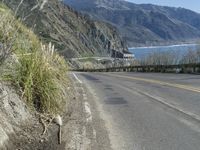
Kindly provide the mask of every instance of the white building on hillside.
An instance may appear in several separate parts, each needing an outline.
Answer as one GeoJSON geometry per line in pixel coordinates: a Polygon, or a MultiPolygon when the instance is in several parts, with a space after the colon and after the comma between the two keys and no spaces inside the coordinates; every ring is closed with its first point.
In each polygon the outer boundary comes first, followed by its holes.
{"type": "Polygon", "coordinates": [[[124,52],[123,57],[125,59],[134,59],[135,57],[135,55],[130,52],[124,52]]]}

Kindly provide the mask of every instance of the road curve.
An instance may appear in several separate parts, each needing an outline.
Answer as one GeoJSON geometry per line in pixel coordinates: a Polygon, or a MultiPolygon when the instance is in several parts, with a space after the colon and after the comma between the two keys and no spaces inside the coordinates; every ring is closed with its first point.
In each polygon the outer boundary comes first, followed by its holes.
{"type": "Polygon", "coordinates": [[[196,75],[165,74],[154,73],[77,73],[77,76],[89,87],[96,98],[96,102],[101,116],[105,122],[109,135],[113,149],[118,150],[200,150],[200,76],[196,75]]]}

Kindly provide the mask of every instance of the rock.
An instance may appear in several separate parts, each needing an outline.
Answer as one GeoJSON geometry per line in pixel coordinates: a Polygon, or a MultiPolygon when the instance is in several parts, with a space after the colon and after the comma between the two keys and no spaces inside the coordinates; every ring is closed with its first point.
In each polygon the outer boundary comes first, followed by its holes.
{"type": "Polygon", "coordinates": [[[44,139],[42,139],[41,138],[40,143],[43,143],[44,141],[44,139]]]}
{"type": "Polygon", "coordinates": [[[14,134],[15,132],[19,130],[19,125],[27,120],[31,118],[31,115],[27,109],[25,104],[24,103],[19,97],[13,89],[8,86],[4,84],[0,83],[0,149],[5,145],[10,138],[10,135],[14,134]]]}

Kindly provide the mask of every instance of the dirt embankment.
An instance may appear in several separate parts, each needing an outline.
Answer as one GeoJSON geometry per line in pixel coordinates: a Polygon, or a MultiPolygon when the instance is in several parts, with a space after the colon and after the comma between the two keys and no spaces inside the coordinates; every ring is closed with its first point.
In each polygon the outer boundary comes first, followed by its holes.
{"type": "Polygon", "coordinates": [[[58,126],[52,123],[48,128],[46,135],[42,135],[43,129],[43,125],[41,124],[39,115],[35,111],[30,111],[11,86],[1,83],[0,86],[0,149],[3,150],[69,150],[93,150],[110,149],[110,145],[107,132],[105,130],[103,121],[99,117],[97,112],[95,106],[92,96],[88,92],[84,85],[76,80],[73,75],[69,75],[71,79],[71,83],[68,89],[69,96],[66,99],[68,102],[66,106],[66,111],[62,115],[63,122],[62,131],[62,143],[58,145],[58,126]]]}
{"type": "MultiPolygon", "coordinates": [[[[12,86],[4,83],[0,83],[0,149],[3,150],[64,150],[68,141],[66,140],[70,139],[70,134],[62,134],[62,143],[58,145],[58,126],[52,122],[49,126],[46,133],[43,136],[42,134],[44,130],[43,124],[42,124],[39,113],[29,109],[23,100],[19,96],[13,88],[12,86]]],[[[74,88],[72,84],[70,84],[67,92],[70,94],[66,98],[67,103],[66,106],[66,111],[62,114],[63,124],[62,133],[66,133],[63,131],[66,125],[68,126],[69,130],[72,128],[69,123],[72,120],[71,117],[73,114],[73,104],[70,100],[75,98],[74,88]]]]}
{"type": "Polygon", "coordinates": [[[11,85],[7,85],[2,83],[0,85],[0,141],[0,149],[3,150],[41,150],[50,149],[54,150],[59,149],[63,149],[65,142],[64,142],[60,145],[58,145],[57,133],[58,133],[58,128],[55,124],[51,124],[49,128],[48,127],[48,132],[44,135],[42,135],[43,130],[43,126],[39,120],[40,120],[39,114],[35,111],[31,111],[21,99],[12,87],[11,85]]]}

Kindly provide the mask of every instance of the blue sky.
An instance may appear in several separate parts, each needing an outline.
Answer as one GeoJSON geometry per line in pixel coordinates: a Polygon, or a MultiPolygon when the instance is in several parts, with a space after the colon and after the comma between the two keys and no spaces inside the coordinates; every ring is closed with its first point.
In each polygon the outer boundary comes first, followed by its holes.
{"type": "Polygon", "coordinates": [[[183,7],[200,13],[200,0],[126,0],[128,1],[139,4],[143,3],[147,4],[148,3],[160,5],[165,6],[183,7]]]}

